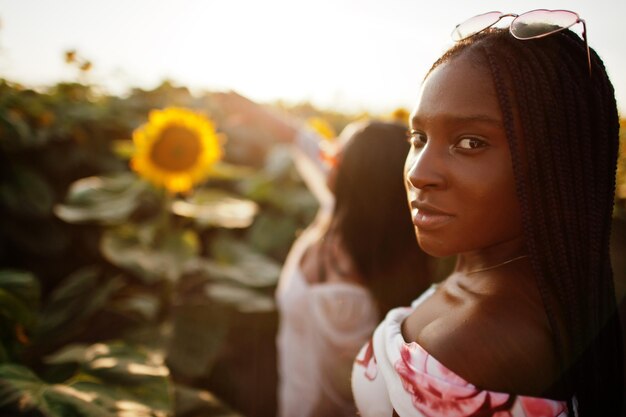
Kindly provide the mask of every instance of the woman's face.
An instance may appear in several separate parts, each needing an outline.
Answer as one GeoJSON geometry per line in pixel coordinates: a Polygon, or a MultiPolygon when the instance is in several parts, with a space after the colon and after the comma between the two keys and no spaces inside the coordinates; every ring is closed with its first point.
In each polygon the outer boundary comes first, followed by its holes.
{"type": "Polygon", "coordinates": [[[442,256],[486,250],[522,239],[521,215],[515,189],[511,158],[493,81],[486,68],[461,55],[436,68],[426,79],[418,102],[411,116],[411,148],[405,164],[405,181],[412,217],[419,243],[424,251],[434,256],[442,256]]]}

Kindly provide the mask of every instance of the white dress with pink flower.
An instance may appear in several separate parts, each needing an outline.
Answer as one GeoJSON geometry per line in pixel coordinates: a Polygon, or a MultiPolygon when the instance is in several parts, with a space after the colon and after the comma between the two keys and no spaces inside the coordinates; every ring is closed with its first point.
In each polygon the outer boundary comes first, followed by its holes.
{"type": "Polygon", "coordinates": [[[415,307],[435,291],[434,285],[414,302],[411,307],[397,308],[390,311],[383,322],[378,326],[371,341],[364,346],[357,356],[352,373],[352,389],[356,404],[361,416],[366,417],[392,417],[394,410],[400,417],[481,416],[506,417],[567,417],[566,403],[562,401],[481,390],[465,380],[447,368],[415,342],[406,343],[401,332],[401,325],[404,319],[411,314],[415,307]]]}

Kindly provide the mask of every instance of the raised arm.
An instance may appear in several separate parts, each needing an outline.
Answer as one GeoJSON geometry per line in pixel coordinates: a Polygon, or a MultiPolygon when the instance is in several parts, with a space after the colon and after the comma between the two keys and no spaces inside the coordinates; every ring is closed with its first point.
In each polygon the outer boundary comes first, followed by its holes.
{"type": "Polygon", "coordinates": [[[222,112],[229,116],[228,120],[228,125],[248,125],[264,131],[270,134],[279,142],[293,143],[298,133],[297,125],[292,121],[272,110],[264,107],[235,92],[231,91],[226,93],[215,93],[212,98],[222,112]]]}
{"type": "Polygon", "coordinates": [[[294,162],[305,183],[321,204],[325,206],[331,204],[332,196],[326,185],[326,179],[329,169],[322,158],[319,145],[323,139],[317,133],[298,124],[298,121],[290,119],[286,116],[258,104],[235,92],[217,93],[212,97],[218,106],[227,116],[226,128],[235,128],[239,126],[251,127],[267,134],[279,143],[289,143],[294,145],[294,162]]]}

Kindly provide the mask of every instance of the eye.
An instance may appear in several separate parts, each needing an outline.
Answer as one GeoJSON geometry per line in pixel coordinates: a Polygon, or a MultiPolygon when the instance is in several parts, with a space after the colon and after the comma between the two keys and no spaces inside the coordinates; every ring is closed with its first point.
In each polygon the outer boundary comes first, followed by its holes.
{"type": "Polygon", "coordinates": [[[464,138],[458,141],[455,147],[459,149],[468,150],[472,150],[482,148],[487,146],[487,142],[478,138],[472,137],[464,138]]]}
{"type": "Polygon", "coordinates": [[[426,144],[427,140],[427,138],[425,134],[419,131],[414,130],[410,130],[408,140],[412,147],[417,148],[421,148],[426,144]]]}

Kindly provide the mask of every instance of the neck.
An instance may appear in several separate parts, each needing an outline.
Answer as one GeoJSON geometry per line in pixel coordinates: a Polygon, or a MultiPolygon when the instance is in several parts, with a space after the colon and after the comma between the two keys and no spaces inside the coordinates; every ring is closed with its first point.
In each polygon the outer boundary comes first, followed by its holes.
{"type": "Polygon", "coordinates": [[[488,272],[497,273],[501,270],[509,269],[512,267],[519,267],[528,261],[527,252],[521,238],[518,238],[476,251],[459,254],[455,268],[455,272],[467,275],[477,274],[481,272],[485,274],[488,272]]]}
{"type": "Polygon", "coordinates": [[[492,265],[486,266],[480,268],[467,271],[464,273],[467,275],[488,271],[503,267],[514,262],[516,262],[529,257],[527,256],[529,255],[521,255],[492,265]]]}

